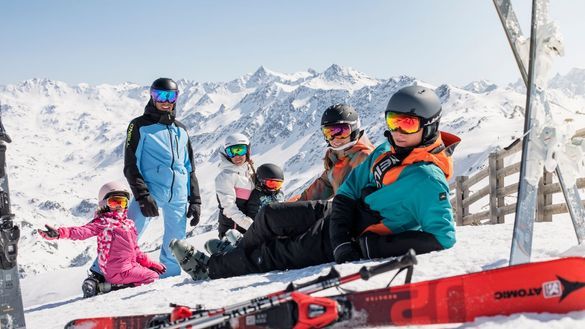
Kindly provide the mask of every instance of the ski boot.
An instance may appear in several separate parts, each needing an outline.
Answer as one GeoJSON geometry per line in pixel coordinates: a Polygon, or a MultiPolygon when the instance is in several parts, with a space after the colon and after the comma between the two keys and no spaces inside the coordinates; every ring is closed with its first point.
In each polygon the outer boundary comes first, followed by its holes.
{"type": "Polygon", "coordinates": [[[99,285],[106,282],[105,277],[100,273],[94,271],[89,269],[89,274],[87,278],[83,281],[82,285],[83,297],[87,298],[95,296],[100,293],[99,285]]]}
{"type": "Polygon", "coordinates": [[[194,281],[209,279],[207,265],[209,257],[199,251],[195,250],[193,246],[189,245],[186,241],[182,240],[173,239],[169,245],[175,257],[178,261],[182,269],[190,275],[194,281]]]}
{"type": "Polygon", "coordinates": [[[126,288],[133,287],[136,285],[132,284],[112,284],[106,281],[107,282],[100,283],[98,284],[98,288],[99,294],[104,294],[109,292],[126,288]]]}
{"type": "Polygon", "coordinates": [[[231,229],[226,232],[224,237],[221,239],[212,239],[207,241],[204,245],[205,250],[211,255],[219,253],[224,253],[229,252],[237,247],[238,242],[244,235],[235,229],[231,229]]]}

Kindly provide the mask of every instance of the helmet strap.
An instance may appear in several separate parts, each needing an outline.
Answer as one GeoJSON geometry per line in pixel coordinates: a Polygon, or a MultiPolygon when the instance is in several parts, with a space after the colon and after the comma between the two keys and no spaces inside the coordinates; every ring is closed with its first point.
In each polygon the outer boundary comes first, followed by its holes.
{"type": "Polygon", "coordinates": [[[328,147],[329,148],[332,150],[337,151],[341,151],[346,150],[354,146],[357,142],[357,140],[353,141],[351,141],[343,145],[338,147],[334,147],[329,144],[328,147]]]}
{"type": "Polygon", "coordinates": [[[359,133],[352,132],[352,137],[351,141],[341,146],[337,147],[332,147],[329,141],[327,141],[328,145],[328,149],[329,148],[335,151],[341,151],[346,150],[354,146],[362,136],[364,134],[364,130],[363,129],[358,132],[359,133]]]}

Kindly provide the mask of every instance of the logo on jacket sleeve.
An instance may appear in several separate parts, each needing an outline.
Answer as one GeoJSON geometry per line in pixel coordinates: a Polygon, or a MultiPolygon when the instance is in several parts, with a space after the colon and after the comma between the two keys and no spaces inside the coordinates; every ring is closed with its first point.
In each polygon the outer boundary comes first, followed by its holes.
{"type": "Polygon", "coordinates": [[[128,128],[126,142],[126,148],[130,145],[130,141],[132,137],[132,133],[134,128],[134,123],[131,123],[128,128]]]}

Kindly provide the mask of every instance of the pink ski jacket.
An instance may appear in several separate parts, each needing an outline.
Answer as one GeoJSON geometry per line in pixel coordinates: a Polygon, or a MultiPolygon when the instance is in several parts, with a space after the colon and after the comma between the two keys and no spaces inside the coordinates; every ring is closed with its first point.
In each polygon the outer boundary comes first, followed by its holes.
{"type": "Polygon", "coordinates": [[[137,241],[137,232],[133,221],[127,218],[127,209],[123,213],[113,212],[108,212],[97,215],[92,221],[82,226],[76,227],[63,227],[58,229],[60,239],[84,240],[97,235],[98,264],[108,282],[112,282],[112,278],[117,274],[123,273],[139,265],[148,266],[151,262],[147,255],[140,251],[137,241]]]}

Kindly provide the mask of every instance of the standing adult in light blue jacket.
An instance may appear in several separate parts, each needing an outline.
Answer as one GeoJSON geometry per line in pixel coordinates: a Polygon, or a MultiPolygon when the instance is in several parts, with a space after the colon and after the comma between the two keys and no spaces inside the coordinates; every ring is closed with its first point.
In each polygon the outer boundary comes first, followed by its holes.
{"type": "Polygon", "coordinates": [[[159,216],[159,207],[164,218],[164,231],[160,256],[160,260],[168,269],[162,277],[179,275],[181,269],[168,246],[171,239],[185,239],[186,218],[191,218],[190,225],[195,226],[199,223],[201,199],[193,159],[193,153],[186,127],[175,119],[176,103],[179,91],[176,83],[172,79],[160,78],[153,82],[150,89],[151,98],[145,108],[144,114],[132,120],[128,126],[125,147],[124,172],[134,196],[129,206],[128,217],[134,220],[139,236],[144,232],[152,217],[159,216]]]}

